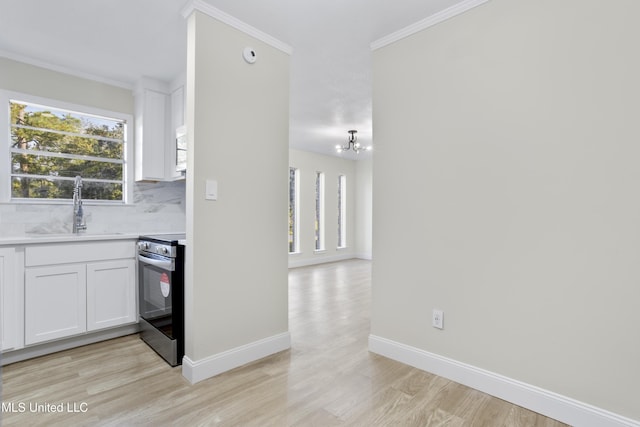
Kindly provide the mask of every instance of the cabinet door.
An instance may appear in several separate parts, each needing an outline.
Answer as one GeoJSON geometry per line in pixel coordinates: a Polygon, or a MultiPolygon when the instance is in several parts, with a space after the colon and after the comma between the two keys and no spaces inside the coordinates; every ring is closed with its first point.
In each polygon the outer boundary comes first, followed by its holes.
{"type": "Polygon", "coordinates": [[[135,158],[136,164],[135,176],[137,180],[165,180],[165,156],[167,141],[167,125],[169,95],[164,93],[148,89],[144,89],[136,98],[137,107],[136,126],[136,154],[135,158]]]}
{"type": "Polygon", "coordinates": [[[14,273],[14,258],[15,250],[12,248],[0,248],[0,340],[1,344],[0,349],[3,351],[11,349],[16,346],[16,331],[18,327],[16,313],[15,289],[16,285],[14,273]]]}
{"type": "Polygon", "coordinates": [[[33,344],[86,332],[86,264],[71,264],[58,266],[25,268],[25,345],[33,344]]]}
{"type": "Polygon", "coordinates": [[[136,322],[137,320],[135,260],[131,259],[120,260],[87,264],[87,330],[90,331],[136,322]]]}
{"type": "Polygon", "coordinates": [[[184,127],[184,90],[182,86],[180,86],[171,93],[171,110],[170,129],[167,136],[167,140],[165,156],[165,176],[167,180],[176,180],[183,179],[184,175],[180,172],[176,170],[177,162],[177,132],[179,128],[184,127]]]}
{"type": "Polygon", "coordinates": [[[180,86],[174,90],[171,94],[171,121],[172,129],[174,130],[184,125],[185,125],[184,112],[185,109],[184,104],[185,103],[184,96],[184,87],[180,86]]]}

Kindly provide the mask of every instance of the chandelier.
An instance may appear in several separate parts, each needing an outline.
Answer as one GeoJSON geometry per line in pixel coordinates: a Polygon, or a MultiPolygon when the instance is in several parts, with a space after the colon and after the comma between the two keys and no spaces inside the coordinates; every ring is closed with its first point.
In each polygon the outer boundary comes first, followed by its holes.
{"type": "Polygon", "coordinates": [[[371,149],[371,147],[365,147],[361,145],[361,144],[357,142],[357,130],[348,130],[349,135],[348,140],[348,144],[343,146],[339,145],[336,146],[336,151],[340,153],[344,151],[352,150],[356,153],[359,153],[361,151],[366,151],[371,149]]]}

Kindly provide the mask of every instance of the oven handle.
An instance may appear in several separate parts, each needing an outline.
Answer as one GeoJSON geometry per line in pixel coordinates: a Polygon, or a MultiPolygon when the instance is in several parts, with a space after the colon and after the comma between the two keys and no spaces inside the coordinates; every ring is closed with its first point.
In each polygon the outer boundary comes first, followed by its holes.
{"type": "Polygon", "coordinates": [[[172,259],[165,260],[159,260],[152,258],[147,257],[141,254],[138,254],[138,258],[141,263],[153,266],[169,271],[175,271],[175,265],[172,259]]]}

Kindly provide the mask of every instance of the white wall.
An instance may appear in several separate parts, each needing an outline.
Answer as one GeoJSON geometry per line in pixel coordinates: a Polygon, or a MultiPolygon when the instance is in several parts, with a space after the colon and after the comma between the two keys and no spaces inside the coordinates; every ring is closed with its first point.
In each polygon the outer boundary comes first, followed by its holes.
{"type": "MultiPolygon", "coordinates": [[[[89,233],[124,232],[142,233],[159,232],[176,232],[185,230],[185,182],[159,183],[133,183],[133,202],[125,206],[92,205],[89,201],[84,206],[89,233]]],[[[30,65],[0,57],[0,89],[29,94],[46,98],[133,115],[134,109],[134,99],[131,90],[113,86],[30,65]]],[[[20,236],[28,234],[70,233],[72,226],[72,209],[70,205],[52,204],[0,203],[0,236],[20,236]]]]}
{"type": "Polygon", "coordinates": [[[287,54],[196,10],[189,18],[186,106],[188,137],[187,202],[186,324],[186,376],[195,381],[216,373],[221,355],[267,340],[288,335],[287,218],[288,182],[289,59],[287,54]],[[218,201],[204,200],[206,179],[218,180],[218,201]],[[258,61],[251,66],[242,59],[242,52],[247,45],[256,49],[258,61]],[[199,371],[204,365],[206,372],[201,375],[187,370],[199,371]]]}
{"type": "Polygon", "coordinates": [[[640,92],[639,2],[631,0],[605,2],[598,0],[492,0],[484,5],[374,52],[374,242],[372,334],[515,379],[635,420],[640,420],[638,385],[640,381],[640,244],[640,166],[640,128],[638,124],[640,92]],[[434,306],[445,311],[444,331],[431,328],[430,315],[434,306]]]}
{"type": "Polygon", "coordinates": [[[358,215],[356,201],[357,187],[356,162],[352,160],[292,149],[289,153],[289,166],[299,169],[299,188],[300,192],[299,209],[299,253],[289,254],[289,266],[293,267],[347,259],[355,257],[357,245],[355,219],[358,215]],[[315,198],[316,172],[323,172],[325,176],[325,249],[321,251],[315,251],[315,198]],[[338,249],[338,179],[339,175],[345,175],[347,183],[347,221],[346,225],[347,237],[347,247],[338,249]]]}

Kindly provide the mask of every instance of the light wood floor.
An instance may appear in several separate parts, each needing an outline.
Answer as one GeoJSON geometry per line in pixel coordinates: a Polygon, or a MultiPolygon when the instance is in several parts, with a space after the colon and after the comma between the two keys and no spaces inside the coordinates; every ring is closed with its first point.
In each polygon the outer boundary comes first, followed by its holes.
{"type": "Polygon", "coordinates": [[[230,426],[558,426],[562,424],[469,388],[368,352],[371,264],[366,261],[349,261],[291,270],[289,276],[292,349],[191,386],[181,375],[181,368],[171,368],[135,335],[58,353],[3,367],[3,403],[25,404],[26,413],[3,412],[3,426],[94,426],[163,425],[194,426],[222,425],[230,426]],[[63,404],[84,412],[50,413],[30,413],[29,405],[37,403],[63,404]]]}

